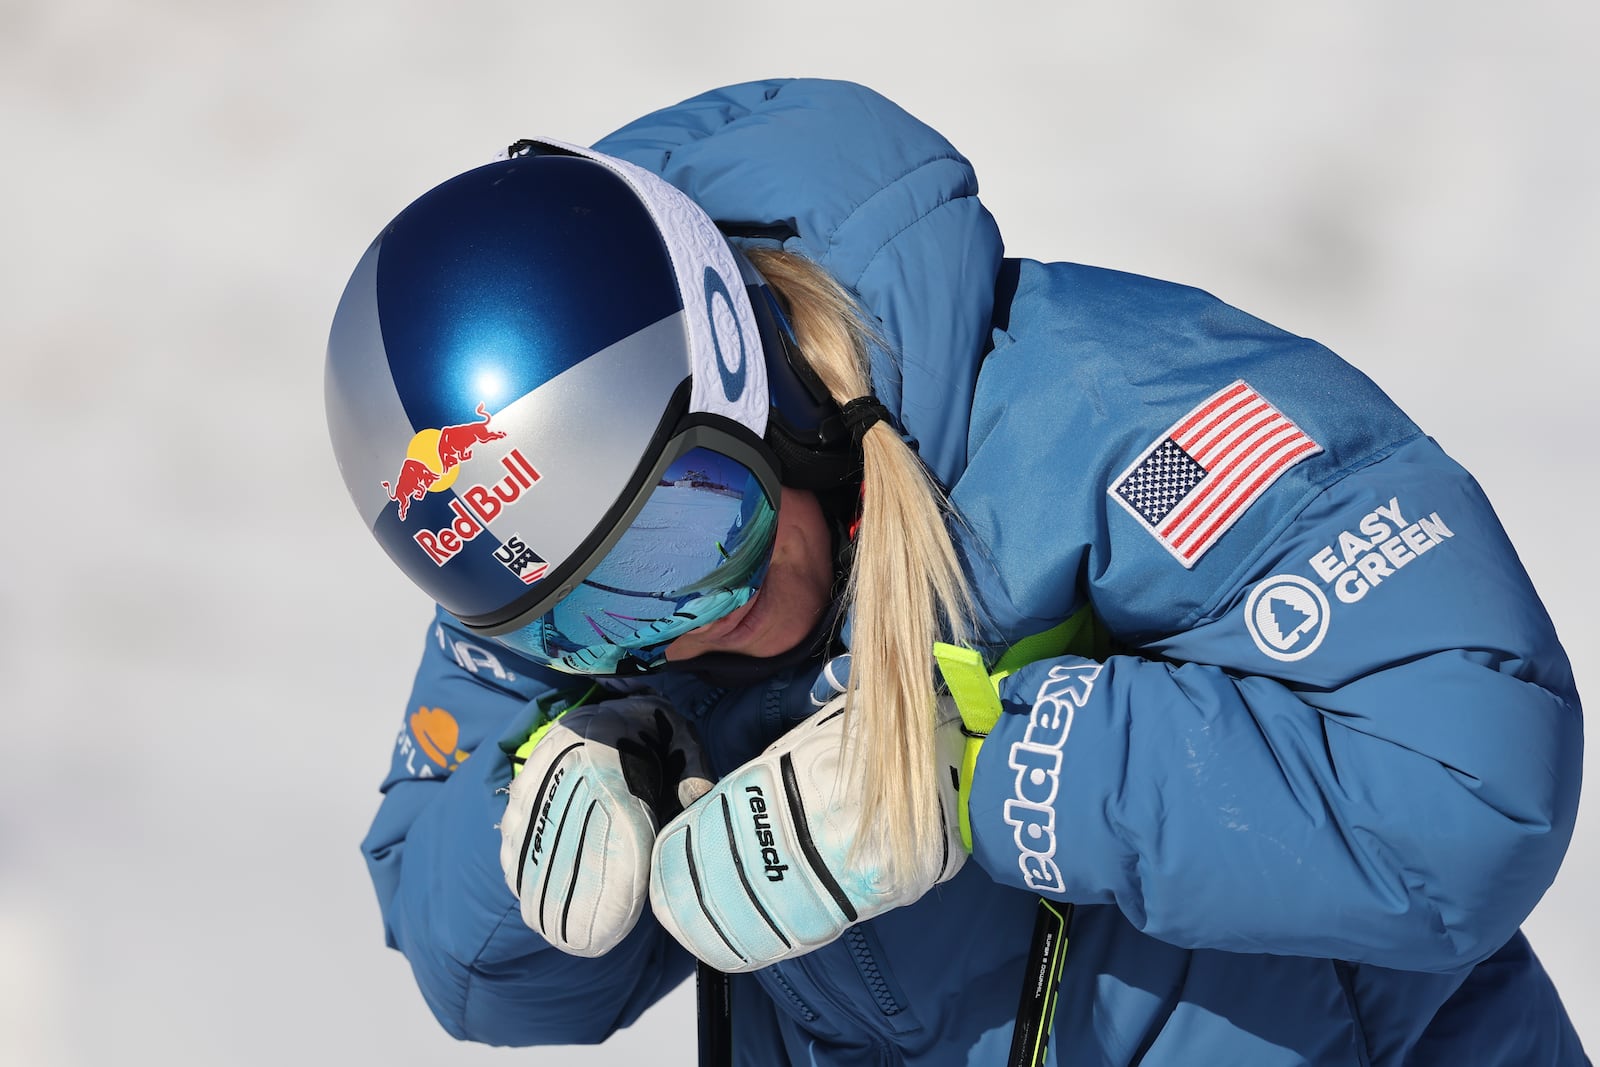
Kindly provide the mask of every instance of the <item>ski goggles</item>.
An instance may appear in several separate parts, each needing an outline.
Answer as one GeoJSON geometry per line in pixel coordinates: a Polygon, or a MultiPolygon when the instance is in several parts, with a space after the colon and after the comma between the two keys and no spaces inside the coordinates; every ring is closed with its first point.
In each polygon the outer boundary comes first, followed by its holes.
{"type": "Polygon", "coordinates": [[[692,446],[665,460],[626,515],[625,522],[602,546],[601,560],[558,601],[531,621],[492,635],[495,639],[534,661],[567,673],[587,675],[643,674],[665,665],[665,647],[680,636],[726,616],[749,601],[765,578],[776,536],[779,488],[775,477],[757,474],[770,468],[752,451],[747,463],[726,453],[731,449],[692,446]]]}

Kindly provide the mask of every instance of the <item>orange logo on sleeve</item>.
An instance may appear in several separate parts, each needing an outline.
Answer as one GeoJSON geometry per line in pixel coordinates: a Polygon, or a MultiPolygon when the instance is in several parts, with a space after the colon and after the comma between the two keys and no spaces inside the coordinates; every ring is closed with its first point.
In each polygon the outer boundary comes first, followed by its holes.
{"type": "Polygon", "coordinates": [[[469,757],[470,753],[459,749],[460,729],[456,720],[446,709],[421,706],[409,718],[409,729],[417,745],[430,761],[442,768],[453,770],[469,757]]]}

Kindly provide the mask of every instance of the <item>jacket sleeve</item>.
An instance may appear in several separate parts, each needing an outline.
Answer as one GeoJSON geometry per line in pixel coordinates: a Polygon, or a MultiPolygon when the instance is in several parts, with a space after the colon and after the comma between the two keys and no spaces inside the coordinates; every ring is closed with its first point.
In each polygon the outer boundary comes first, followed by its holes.
{"type": "Polygon", "coordinates": [[[1520,563],[1478,486],[1428,439],[1418,437],[1312,495],[1197,621],[1168,636],[1144,639],[1100,662],[1070,656],[1034,664],[1003,682],[1001,722],[981,747],[971,804],[976,858],[997,880],[1060,899],[1115,904],[1135,927],[1181,947],[1347,959],[1409,970],[1446,970],[1483,959],[1508,940],[1553,879],[1572,831],[1581,765],[1580,710],[1566,658],[1520,563]]]}
{"type": "Polygon", "coordinates": [[[426,1002],[446,1031],[459,1039],[502,1045],[594,1043],[627,1025],[689,973],[692,963],[647,913],[631,936],[605,957],[584,960],[552,949],[524,923],[498,863],[500,824],[511,765],[499,742],[527,736],[537,699],[571,682],[461,632],[441,612],[432,627],[376,817],[362,846],[382,909],[386,942],[406,955],[426,1002]]]}

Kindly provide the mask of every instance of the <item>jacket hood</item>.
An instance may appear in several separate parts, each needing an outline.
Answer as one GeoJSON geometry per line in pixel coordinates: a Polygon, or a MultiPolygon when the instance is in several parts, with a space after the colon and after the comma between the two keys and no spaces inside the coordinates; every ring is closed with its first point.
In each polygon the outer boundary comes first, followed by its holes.
{"type": "Polygon", "coordinates": [[[941,482],[950,487],[965,466],[967,431],[977,370],[988,341],[1002,244],[995,221],[977,199],[977,179],[971,165],[943,136],[876,92],[847,82],[804,79],[754,82],[717,89],[647,115],[599,141],[594,148],[659,174],[694,200],[739,243],[775,243],[817,262],[855,294],[896,353],[873,352],[873,385],[941,482]]]}

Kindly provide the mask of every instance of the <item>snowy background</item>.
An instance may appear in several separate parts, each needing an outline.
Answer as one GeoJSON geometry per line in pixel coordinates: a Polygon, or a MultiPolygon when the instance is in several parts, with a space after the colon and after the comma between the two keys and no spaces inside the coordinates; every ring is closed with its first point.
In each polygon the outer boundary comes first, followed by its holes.
{"type": "MultiPolygon", "coordinates": [[[[321,366],[327,325],[344,281],[370,238],[409,199],[520,135],[591,141],[641,112],[722,83],[782,73],[844,77],[871,83],[946,133],[975,163],[1013,253],[1085,261],[1197,284],[1281,326],[1322,339],[1377,379],[1484,483],[1541,589],[1594,704],[1600,679],[1593,565],[1596,250],[1600,247],[1600,7],[1566,0],[1350,0],[1337,4],[1145,2],[736,2],[218,0],[0,0],[0,417],[10,478],[0,530],[0,672],[6,753],[0,781],[0,1061],[13,1065],[439,1063],[691,1064],[690,999],[678,994],[605,1047],[543,1055],[455,1045],[430,1020],[401,957],[387,951],[356,845],[372,813],[428,612],[360,528],[336,474],[321,419],[321,366]]],[[[1566,868],[1528,926],[1593,1051],[1600,1051],[1600,773],[1590,755],[1591,788],[1566,868]]]]}

